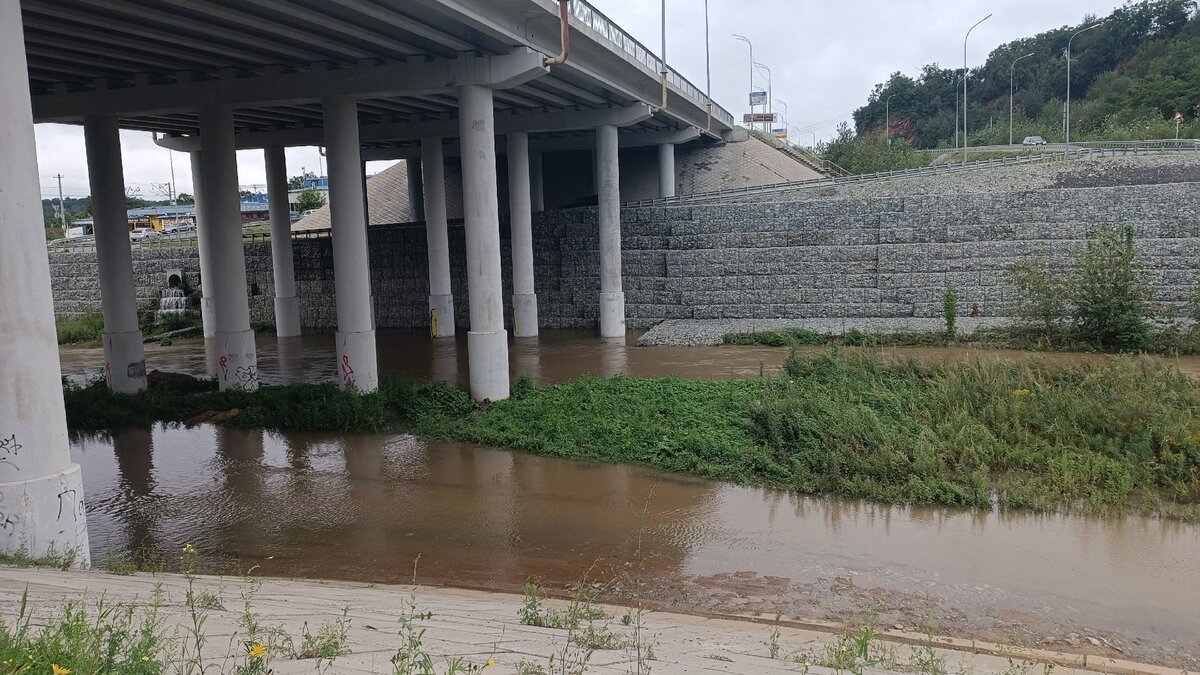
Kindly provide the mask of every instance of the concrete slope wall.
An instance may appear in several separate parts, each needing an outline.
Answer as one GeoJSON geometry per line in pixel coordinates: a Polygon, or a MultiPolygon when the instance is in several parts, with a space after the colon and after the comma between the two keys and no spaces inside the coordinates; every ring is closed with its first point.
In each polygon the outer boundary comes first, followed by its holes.
{"type": "MultiPolygon", "coordinates": [[[[938,317],[943,289],[956,287],[963,313],[1002,317],[1012,315],[1012,291],[1004,282],[1003,269],[1020,258],[1042,254],[1061,266],[1067,264],[1097,223],[1135,223],[1142,266],[1164,310],[1181,310],[1193,285],[1200,247],[1200,183],[900,197],[623,209],[623,266],[629,325],[642,328],[672,318],[938,317]]],[[[543,213],[535,224],[535,265],[541,317],[546,327],[593,327],[597,322],[598,260],[595,210],[587,208],[543,213]]],[[[370,258],[377,325],[381,327],[422,327],[426,324],[427,268],[423,226],[374,228],[370,234],[370,258]]],[[[304,326],[335,326],[331,241],[327,239],[295,240],[295,260],[304,326]]],[[[74,313],[99,306],[94,254],[55,253],[50,256],[58,312],[74,313]]],[[[140,307],[155,306],[168,269],[182,269],[195,285],[199,269],[194,248],[140,248],[133,252],[140,307]]],[[[252,244],[246,250],[253,320],[272,322],[272,286],[269,244],[252,244]]],[[[451,263],[459,323],[467,317],[463,231],[460,224],[450,226],[451,263]]],[[[511,246],[505,230],[501,234],[507,301],[511,246]]]]}

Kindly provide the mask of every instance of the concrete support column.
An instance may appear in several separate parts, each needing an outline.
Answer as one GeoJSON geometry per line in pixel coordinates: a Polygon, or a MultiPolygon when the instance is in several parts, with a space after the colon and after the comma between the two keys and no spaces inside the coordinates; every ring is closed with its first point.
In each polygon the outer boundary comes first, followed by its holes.
{"type": "MultiPolygon", "coordinates": [[[[215,317],[213,316],[211,299],[212,295],[212,256],[208,244],[209,237],[208,233],[209,225],[204,213],[203,165],[202,154],[199,150],[190,153],[197,234],[197,243],[199,258],[201,281],[201,310],[204,339],[215,338],[215,317]]],[[[213,378],[217,375],[215,367],[208,372],[213,378]]]]}
{"type": "Polygon", "coordinates": [[[421,157],[420,168],[423,173],[424,212],[427,236],[429,279],[429,299],[431,335],[435,338],[455,336],[454,302],[451,287],[444,160],[444,152],[441,138],[426,138],[421,140],[421,157]]]}
{"type": "Polygon", "coordinates": [[[606,125],[598,128],[596,134],[595,172],[598,201],[600,269],[600,332],[602,337],[625,337],[625,304],[622,286],[618,144],[618,135],[616,126],[606,125]]]}
{"type": "Polygon", "coordinates": [[[337,323],[336,350],[339,386],[345,389],[365,393],[376,391],[379,383],[369,266],[364,183],[356,102],[353,97],[341,96],[323,100],[326,150],[329,179],[329,204],[332,235],[337,323]]]}
{"type": "Polygon", "coordinates": [[[211,288],[210,298],[215,329],[218,385],[222,389],[254,390],[258,388],[258,377],[255,335],[250,326],[239,191],[232,108],[223,104],[201,107],[199,117],[204,195],[204,220],[208,238],[207,251],[211,259],[209,272],[203,283],[211,288]]]}
{"type": "Polygon", "coordinates": [[[534,283],[534,263],[533,259],[530,154],[527,134],[523,132],[511,132],[507,136],[509,203],[513,273],[513,337],[536,337],[538,333],[538,309],[534,283]]]}
{"type": "Polygon", "coordinates": [[[470,392],[475,401],[507,399],[510,393],[507,334],[504,328],[501,270],[493,93],[489,88],[472,85],[458,88],[459,122],[463,184],[470,323],[468,350],[470,392]]]}
{"type": "Polygon", "coordinates": [[[87,566],[90,562],[81,470],[70,458],[55,330],[53,303],[42,216],[34,134],[20,3],[0,1],[0,44],[9,47],[0,62],[0,181],[0,240],[3,244],[4,262],[0,267],[0,346],[0,445],[0,552],[41,557],[51,551],[74,554],[78,565],[87,566]]]}
{"type": "Polygon", "coordinates": [[[533,212],[538,213],[545,211],[544,190],[543,156],[541,151],[534,151],[530,153],[530,176],[531,204],[533,212]]]}
{"type": "Polygon", "coordinates": [[[406,162],[408,191],[412,218],[413,222],[420,222],[426,220],[426,213],[423,176],[421,163],[421,159],[409,158],[406,162]]]}
{"type": "Polygon", "coordinates": [[[663,143],[658,145],[659,165],[659,198],[674,197],[676,193],[675,150],[674,143],[663,143]]]}
{"type": "Polygon", "coordinates": [[[273,276],[275,291],[275,307],[276,333],[278,337],[295,337],[301,334],[298,298],[296,294],[287,175],[285,151],[283,147],[269,147],[264,150],[270,221],[273,276]]]}
{"type": "Polygon", "coordinates": [[[144,390],[147,385],[143,338],[139,327],[127,214],[119,131],[116,118],[108,115],[94,115],[84,118],[84,134],[90,184],[102,312],[104,317],[103,345],[105,360],[105,377],[110,390],[119,393],[134,393],[144,390]]]}

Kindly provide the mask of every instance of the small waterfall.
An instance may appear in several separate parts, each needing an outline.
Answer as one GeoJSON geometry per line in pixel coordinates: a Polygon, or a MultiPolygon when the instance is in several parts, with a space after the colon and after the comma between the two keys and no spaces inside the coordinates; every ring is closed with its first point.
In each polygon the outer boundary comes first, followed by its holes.
{"type": "Polygon", "coordinates": [[[155,323],[161,321],[161,317],[165,315],[179,315],[184,313],[187,308],[187,299],[183,290],[179,288],[170,287],[162,290],[161,296],[159,304],[159,308],[155,315],[155,323]]]}

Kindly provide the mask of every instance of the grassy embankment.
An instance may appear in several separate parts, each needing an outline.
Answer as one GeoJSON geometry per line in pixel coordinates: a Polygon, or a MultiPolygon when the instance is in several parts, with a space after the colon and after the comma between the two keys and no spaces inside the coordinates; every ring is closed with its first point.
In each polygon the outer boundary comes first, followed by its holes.
{"type": "Polygon", "coordinates": [[[1073,365],[984,361],[935,364],[890,361],[877,356],[831,352],[810,357],[792,356],[781,375],[747,380],[615,379],[584,378],[567,384],[540,386],[519,380],[508,401],[477,407],[463,392],[446,385],[387,379],[378,393],[365,396],[346,395],[330,384],[264,388],[257,393],[215,392],[210,383],[161,384],[135,397],[109,395],[102,385],[67,390],[68,425],[75,430],[99,430],[187,420],[207,411],[238,411],[225,417],[224,423],[288,430],[368,431],[404,428],[430,440],[465,441],[587,461],[633,463],[706,477],[821,494],[892,502],[1095,512],[1133,510],[1189,518],[1200,516],[1200,384],[1150,359],[1116,357],[1102,363],[1073,365]]]}
{"type": "MultiPolygon", "coordinates": [[[[972,332],[958,334],[952,341],[944,331],[901,331],[890,333],[874,333],[852,329],[843,335],[825,334],[802,328],[784,328],[747,333],[729,333],[722,339],[726,345],[787,347],[804,346],[901,347],[968,347],[1052,352],[1108,352],[1113,351],[1085,335],[1066,329],[1053,333],[1016,326],[999,328],[979,328],[972,332]]],[[[1180,329],[1177,325],[1170,325],[1165,329],[1151,332],[1142,348],[1145,353],[1175,356],[1200,354],[1200,329],[1180,329]]]]}

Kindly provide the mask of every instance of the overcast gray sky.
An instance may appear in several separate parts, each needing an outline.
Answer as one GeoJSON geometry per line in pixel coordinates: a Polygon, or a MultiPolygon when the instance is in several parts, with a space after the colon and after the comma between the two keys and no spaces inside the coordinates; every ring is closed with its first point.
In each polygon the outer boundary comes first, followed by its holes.
{"type": "MultiPolygon", "coordinates": [[[[962,63],[963,35],[972,24],[990,13],[994,16],[972,32],[968,54],[969,64],[978,65],[994,47],[1011,40],[1080,21],[1085,14],[1106,15],[1123,2],[1114,0],[709,0],[713,98],[738,118],[747,110],[749,63],[747,46],[730,35],[737,32],[753,40],[755,60],[771,68],[774,98],[785,101],[791,126],[805,130],[798,142],[811,143],[810,127],[819,139],[831,137],[836,125],[864,103],[872,87],[896,70],[915,75],[924,64],[936,62],[951,67],[962,63]]],[[[43,198],[57,196],[56,173],[62,173],[65,196],[84,196],[89,192],[81,127],[38,124],[37,139],[43,198]]],[[[704,0],[667,0],[667,54],[669,63],[701,89],[705,87],[704,0]]],[[[154,185],[170,181],[169,152],[154,145],[148,133],[123,132],[122,139],[126,184],[149,198],[157,198],[154,185]]],[[[655,53],[660,49],[660,0],[590,0],[597,7],[655,53]]],[[[261,151],[239,152],[239,182],[245,186],[266,182],[261,151]]],[[[291,148],[287,153],[289,174],[319,170],[316,148],[291,148]]],[[[191,175],[187,155],[175,153],[175,179],[178,191],[191,192],[191,175]]],[[[370,163],[368,171],[377,172],[390,163],[370,163]]]]}

